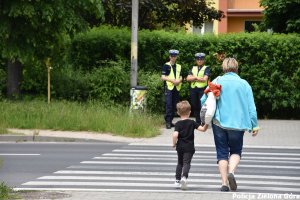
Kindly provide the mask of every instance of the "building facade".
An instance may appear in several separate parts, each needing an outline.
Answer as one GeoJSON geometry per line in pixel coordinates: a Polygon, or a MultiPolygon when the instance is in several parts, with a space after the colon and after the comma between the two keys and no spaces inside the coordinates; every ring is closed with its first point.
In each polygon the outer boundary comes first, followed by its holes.
{"type": "Polygon", "coordinates": [[[254,30],[253,24],[258,24],[262,21],[263,13],[262,15],[263,8],[259,6],[259,0],[213,0],[214,4],[213,6],[217,9],[223,11],[225,15],[225,18],[223,18],[219,21],[215,20],[211,22],[206,22],[201,29],[194,27],[190,27],[187,32],[192,32],[198,34],[210,33],[217,34],[231,33],[246,32],[250,32],[254,30]]]}

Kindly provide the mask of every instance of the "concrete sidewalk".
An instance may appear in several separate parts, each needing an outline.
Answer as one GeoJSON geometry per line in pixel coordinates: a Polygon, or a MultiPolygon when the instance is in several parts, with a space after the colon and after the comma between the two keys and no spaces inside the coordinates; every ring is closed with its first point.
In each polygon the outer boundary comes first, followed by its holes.
{"type": "MultiPolygon", "coordinates": [[[[87,132],[63,131],[41,130],[32,130],[10,129],[10,132],[19,134],[0,135],[0,141],[55,141],[72,141],[76,142],[95,141],[121,142],[128,143],[134,143],[154,145],[172,145],[172,134],[175,129],[168,129],[162,128],[159,136],[151,138],[131,138],[119,136],[113,136],[112,134],[104,133],[87,132]]],[[[260,128],[259,133],[256,137],[252,137],[251,133],[245,132],[244,144],[246,146],[259,146],[278,147],[291,148],[300,147],[300,120],[259,120],[259,124],[260,128]]],[[[208,129],[205,133],[196,131],[195,142],[196,146],[214,146],[214,141],[212,131],[212,129],[208,129]]]]}
{"type": "MultiPolygon", "coordinates": [[[[289,148],[300,147],[300,120],[259,120],[259,125],[261,129],[256,137],[252,137],[252,134],[247,132],[245,133],[244,142],[244,146],[248,146],[279,147],[289,148]]],[[[146,139],[141,142],[145,143],[150,144],[166,145],[171,145],[171,135],[174,129],[161,129],[162,134],[159,136],[154,138],[146,139]]],[[[195,144],[197,145],[204,146],[202,145],[214,146],[214,142],[212,130],[210,127],[205,133],[197,131],[195,133],[195,144]]]]}
{"type": "Polygon", "coordinates": [[[243,194],[244,198],[241,198],[243,193],[234,193],[230,192],[226,193],[210,193],[206,192],[199,193],[195,193],[187,191],[183,192],[178,192],[174,191],[173,193],[165,192],[131,192],[96,192],[88,191],[84,192],[76,191],[54,191],[56,192],[48,191],[42,192],[27,192],[22,195],[22,200],[36,200],[40,199],[47,200],[175,200],[179,199],[196,200],[222,200],[245,199],[251,199],[246,197],[252,195],[252,200],[259,199],[259,198],[253,198],[254,196],[258,197],[258,194],[243,194]]]}
{"type": "MultiPolygon", "coordinates": [[[[30,192],[21,193],[22,198],[27,200],[44,199],[77,200],[92,200],[96,199],[107,200],[121,200],[125,199],[130,200],[160,200],[189,199],[193,200],[206,199],[214,200],[253,199],[286,199],[284,196],[264,196],[263,198],[256,193],[234,193],[230,192],[226,193],[216,192],[212,193],[206,192],[195,192],[191,191],[167,193],[165,192],[153,192],[125,191],[113,192],[109,191],[105,192],[85,191],[34,191],[30,192]]],[[[80,142],[87,141],[93,142],[97,141],[120,142],[126,143],[171,146],[173,129],[168,129],[162,128],[159,136],[152,138],[129,138],[100,133],[84,132],[57,131],[45,130],[22,130],[12,129],[11,132],[24,134],[23,136],[13,134],[10,136],[0,136],[1,141],[9,140],[10,141],[24,141],[24,137],[29,141],[36,141],[40,140],[45,141],[76,141],[80,142]]],[[[254,147],[293,148],[300,148],[300,120],[259,120],[259,124],[261,128],[257,137],[252,137],[250,133],[246,133],[244,143],[245,147],[254,147]]],[[[213,134],[211,128],[206,133],[196,131],[195,145],[199,146],[214,146],[213,134]]],[[[300,199],[300,195],[292,197],[288,197],[288,199],[300,199]]]]}

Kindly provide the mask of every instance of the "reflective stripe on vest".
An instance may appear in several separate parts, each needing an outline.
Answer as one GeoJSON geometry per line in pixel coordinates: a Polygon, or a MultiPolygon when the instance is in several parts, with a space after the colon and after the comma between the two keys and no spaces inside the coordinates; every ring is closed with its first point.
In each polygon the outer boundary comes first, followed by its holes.
{"type": "MultiPolygon", "coordinates": [[[[198,78],[203,78],[204,76],[205,68],[206,70],[207,66],[203,66],[199,72],[198,71],[198,66],[193,66],[192,71],[193,76],[200,77],[198,78]]],[[[205,82],[195,82],[197,81],[191,83],[191,88],[195,88],[195,87],[199,88],[203,88],[207,86],[207,81],[205,82]]]]}
{"type": "MultiPolygon", "coordinates": [[[[176,65],[176,79],[175,77],[173,69],[173,67],[172,67],[170,62],[166,63],[167,66],[168,64],[171,68],[170,74],[167,76],[166,77],[171,79],[175,79],[179,80],[180,76],[181,69],[181,65],[177,64],[176,65]]],[[[174,84],[172,82],[166,81],[167,85],[167,89],[169,90],[173,90],[174,86],[174,84]]],[[[181,87],[182,82],[181,84],[180,82],[180,84],[176,86],[177,91],[180,91],[181,87]]]]}

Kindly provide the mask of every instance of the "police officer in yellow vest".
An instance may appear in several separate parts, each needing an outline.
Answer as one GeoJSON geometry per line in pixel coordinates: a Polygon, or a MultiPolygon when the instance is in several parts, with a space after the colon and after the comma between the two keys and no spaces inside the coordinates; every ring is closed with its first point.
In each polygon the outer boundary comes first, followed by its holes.
{"type": "Polygon", "coordinates": [[[176,105],[179,101],[179,92],[181,88],[182,77],[181,66],[175,62],[180,51],[176,50],[170,50],[169,53],[169,57],[170,61],[164,64],[163,68],[162,69],[162,74],[161,79],[165,82],[164,86],[166,106],[166,112],[165,116],[166,128],[169,129],[174,125],[172,121],[174,117],[174,113],[176,112],[176,105]]]}
{"type": "Polygon", "coordinates": [[[208,67],[204,65],[205,61],[205,54],[203,53],[197,53],[195,54],[196,64],[198,66],[193,66],[189,73],[188,78],[187,76],[187,81],[191,82],[190,95],[192,108],[192,112],[196,119],[197,123],[201,124],[200,114],[201,104],[200,100],[207,85],[208,79],[210,75],[210,71],[208,67]]]}

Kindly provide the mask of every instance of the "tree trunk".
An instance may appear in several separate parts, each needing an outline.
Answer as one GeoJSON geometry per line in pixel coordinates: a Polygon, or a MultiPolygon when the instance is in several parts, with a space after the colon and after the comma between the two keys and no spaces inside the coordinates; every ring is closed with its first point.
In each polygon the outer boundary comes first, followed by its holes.
{"type": "Polygon", "coordinates": [[[20,97],[21,93],[20,84],[21,86],[22,72],[22,65],[18,60],[14,61],[10,60],[8,63],[7,70],[7,94],[8,98],[15,99],[21,98],[20,97]]]}

